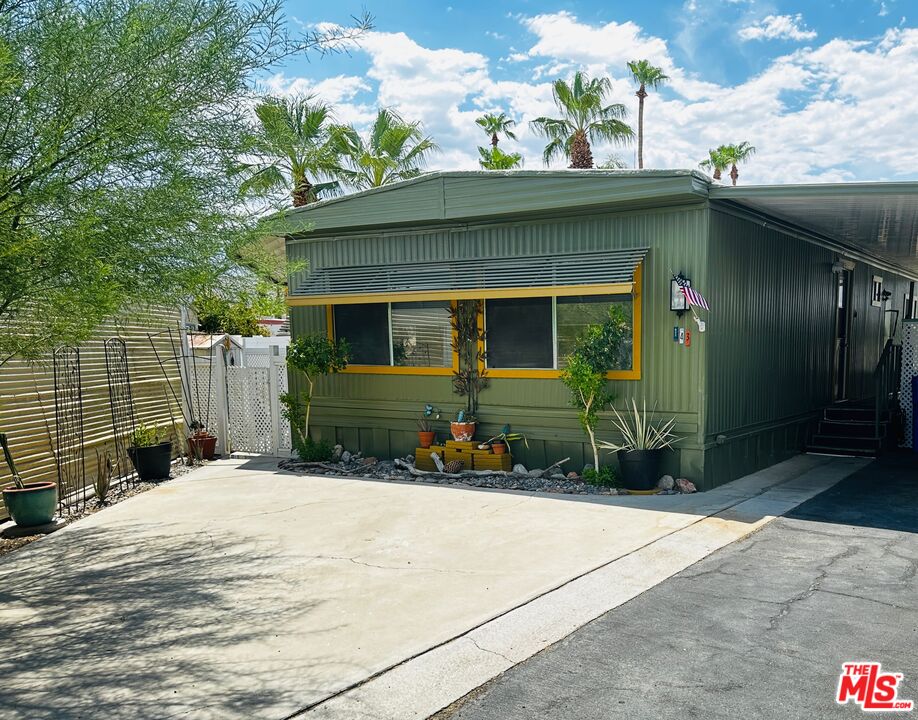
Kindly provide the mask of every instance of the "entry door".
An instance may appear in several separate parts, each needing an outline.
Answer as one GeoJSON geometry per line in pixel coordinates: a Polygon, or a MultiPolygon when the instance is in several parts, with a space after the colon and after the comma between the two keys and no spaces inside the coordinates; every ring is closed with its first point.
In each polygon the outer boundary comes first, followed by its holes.
{"type": "Polygon", "coordinates": [[[851,278],[851,272],[846,270],[837,275],[836,302],[836,325],[833,398],[837,401],[844,400],[847,396],[847,381],[849,346],[849,340],[851,321],[851,304],[850,300],[851,278]]]}

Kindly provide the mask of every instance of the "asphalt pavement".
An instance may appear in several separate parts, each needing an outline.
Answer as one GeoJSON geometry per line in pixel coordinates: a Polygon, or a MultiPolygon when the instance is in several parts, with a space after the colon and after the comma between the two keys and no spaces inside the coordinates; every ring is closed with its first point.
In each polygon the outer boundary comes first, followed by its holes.
{"type": "MultiPolygon", "coordinates": [[[[851,718],[868,716],[854,702],[839,706],[834,699],[843,662],[880,661],[884,670],[903,674],[897,697],[918,700],[918,459],[900,453],[875,462],[746,539],[726,547],[589,624],[473,692],[436,716],[438,720],[478,720],[627,718],[631,720],[773,718],[781,720],[851,718]]],[[[918,716],[918,709],[908,713],[879,713],[887,717],[918,716]]]]}

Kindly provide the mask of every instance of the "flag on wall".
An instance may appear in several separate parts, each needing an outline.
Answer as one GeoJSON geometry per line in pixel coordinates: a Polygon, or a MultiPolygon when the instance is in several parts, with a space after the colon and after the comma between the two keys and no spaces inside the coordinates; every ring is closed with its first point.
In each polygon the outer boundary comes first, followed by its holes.
{"type": "Polygon", "coordinates": [[[673,275],[673,278],[679,286],[689,305],[701,307],[705,310],[709,310],[709,306],[701,293],[691,288],[687,279],[681,276],[673,275]]]}

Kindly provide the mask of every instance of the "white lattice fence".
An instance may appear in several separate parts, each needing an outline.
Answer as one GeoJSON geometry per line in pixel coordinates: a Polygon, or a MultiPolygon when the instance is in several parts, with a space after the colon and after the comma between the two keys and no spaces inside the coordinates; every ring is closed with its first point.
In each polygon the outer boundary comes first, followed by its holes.
{"type": "Polygon", "coordinates": [[[290,423],[281,416],[279,396],[287,390],[287,371],[285,359],[282,355],[269,352],[245,352],[244,366],[231,366],[226,368],[227,409],[227,425],[232,451],[263,454],[286,455],[292,451],[290,423]]]}

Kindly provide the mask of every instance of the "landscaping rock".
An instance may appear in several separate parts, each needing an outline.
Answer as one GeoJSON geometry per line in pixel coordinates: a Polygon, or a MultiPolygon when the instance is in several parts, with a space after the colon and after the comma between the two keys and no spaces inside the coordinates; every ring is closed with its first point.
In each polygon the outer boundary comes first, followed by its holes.
{"type": "Polygon", "coordinates": [[[529,473],[528,472],[525,466],[521,464],[517,464],[512,467],[512,472],[525,475],[529,473]]]}
{"type": "Polygon", "coordinates": [[[528,475],[532,477],[540,477],[543,475],[544,471],[543,469],[535,469],[528,471],[528,475]]]}
{"type": "Polygon", "coordinates": [[[696,486],[690,481],[684,478],[680,478],[675,481],[675,485],[679,492],[688,494],[697,492],[696,486]]]}
{"type": "Polygon", "coordinates": [[[375,457],[371,456],[369,457],[363,458],[359,460],[359,464],[363,466],[372,466],[377,464],[379,460],[375,457]]]}
{"type": "Polygon", "coordinates": [[[348,463],[350,462],[352,458],[352,454],[348,451],[345,450],[340,457],[340,462],[344,463],[348,463]]]}
{"type": "Polygon", "coordinates": [[[673,489],[675,483],[674,478],[670,475],[663,475],[659,480],[657,486],[660,490],[667,491],[673,489]]]}
{"type": "Polygon", "coordinates": [[[594,468],[593,464],[589,463],[588,463],[584,465],[583,469],[582,474],[587,474],[585,473],[589,470],[594,470],[594,468]]]}
{"type": "Polygon", "coordinates": [[[579,475],[574,471],[570,471],[572,472],[567,473],[566,478],[573,481],[578,482],[583,482],[579,475]]]}
{"type": "Polygon", "coordinates": [[[344,452],[344,449],[342,445],[336,444],[333,449],[331,461],[334,462],[339,462],[341,459],[344,452]]]}

